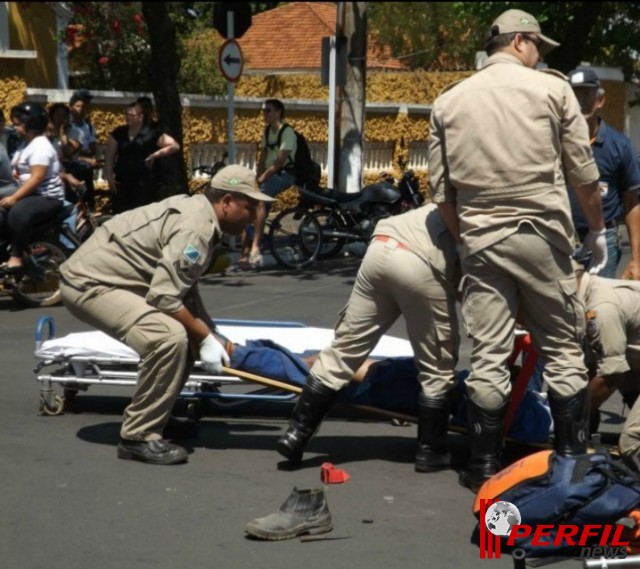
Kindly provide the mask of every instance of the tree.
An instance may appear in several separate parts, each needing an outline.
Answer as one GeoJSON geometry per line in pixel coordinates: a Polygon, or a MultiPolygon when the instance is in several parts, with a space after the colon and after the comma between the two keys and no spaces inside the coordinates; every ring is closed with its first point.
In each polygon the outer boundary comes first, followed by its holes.
{"type": "Polygon", "coordinates": [[[167,3],[162,2],[146,3],[141,6],[148,25],[151,56],[149,69],[150,79],[162,130],[167,132],[177,140],[181,147],[180,151],[157,162],[162,173],[162,197],[188,192],[188,183],[183,152],[182,109],[177,82],[180,65],[180,61],[177,54],[176,28],[169,14],[167,3]]]}
{"type": "Polygon", "coordinates": [[[482,50],[485,34],[494,19],[507,8],[518,8],[533,14],[541,23],[544,33],[561,43],[561,47],[551,52],[546,61],[552,67],[567,72],[585,60],[594,65],[621,67],[628,81],[640,73],[637,48],[640,35],[640,5],[636,3],[610,2],[448,2],[441,3],[423,2],[401,2],[396,3],[371,3],[369,11],[370,28],[376,33],[380,42],[391,46],[393,56],[405,60],[411,68],[439,69],[465,67],[473,70],[476,51],[482,50]]]}

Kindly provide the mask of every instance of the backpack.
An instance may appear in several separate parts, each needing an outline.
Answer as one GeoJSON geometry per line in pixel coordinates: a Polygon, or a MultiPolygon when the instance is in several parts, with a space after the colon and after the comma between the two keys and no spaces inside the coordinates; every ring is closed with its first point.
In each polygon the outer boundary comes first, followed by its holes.
{"type": "MultiPolygon", "coordinates": [[[[297,185],[313,188],[319,187],[321,175],[321,168],[319,164],[312,159],[309,147],[305,137],[288,123],[284,123],[277,136],[276,148],[280,147],[282,135],[286,128],[291,128],[294,132],[296,136],[296,150],[294,160],[289,157],[290,163],[284,168],[293,173],[295,177],[297,185]]],[[[268,141],[268,131],[270,127],[266,126],[264,136],[265,141],[268,141]]]]}
{"type": "MultiPolygon", "coordinates": [[[[619,460],[614,460],[605,449],[597,446],[596,453],[565,457],[549,450],[538,452],[523,458],[495,475],[479,489],[474,505],[474,513],[479,520],[470,541],[480,546],[480,524],[485,524],[485,520],[480,519],[481,501],[496,499],[516,505],[522,519],[518,523],[535,527],[546,524],[554,528],[545,533],[545,540],[552,543],[543,547],[532,543],[534,534],[513,541],[513,545],[508,545],[508,536],[500,536],[500,549],[504,552],[520,551],[525,557],[572,556],[580,555],[581,547],[562,539],[554,540],[561,531],[558,525],[575,525],[582,527],[592,524],[599,525],[613,524],[625,517],[640,504],[640,475],[627,467],[619,460]]],[[[597,544],[597,538],[593,538],[593,544],[597,544]]]]}

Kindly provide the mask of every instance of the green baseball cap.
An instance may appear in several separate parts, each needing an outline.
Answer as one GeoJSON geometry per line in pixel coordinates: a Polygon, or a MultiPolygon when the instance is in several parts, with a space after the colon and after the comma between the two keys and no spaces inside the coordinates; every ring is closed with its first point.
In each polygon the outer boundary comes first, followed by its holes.
{"type": "Polygon", "coordinates": [[[255,173],[251,170],[241,165],[228,165],[217,172],[211,180],[210,185],[213,188],[231,192],[243,194],[253,199],[260,201],[271,202],[276,200],[257,190],[255,173]]]}
{"type": "Polygon", "coordinates": [[[541,54],[545,54],[560,45],[559,43],[542,34],[540,25],[536,19],[530,14],[518,9],[511,9],[504,12],[493,22],[490,32],[490,37],[498,35],[517,32],[524,33],[534,33],[539,37],[542,42],[540,49],[541,54]]]}

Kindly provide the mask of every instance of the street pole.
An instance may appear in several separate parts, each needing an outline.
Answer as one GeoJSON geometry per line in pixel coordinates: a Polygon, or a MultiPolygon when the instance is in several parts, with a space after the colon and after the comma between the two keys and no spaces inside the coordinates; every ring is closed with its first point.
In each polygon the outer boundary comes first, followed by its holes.
{"type": "Polygon", "coordinates": [[[348,47],[346,85],[342,90],[340,125],[340,138],[339,189],[351,193],[360,191],[362,184],[362,179],[364,144],[365,92],[366,78],[366,39],[367,29],[366,2],[350,2],[345,4],[344,17],[344,32],[348,47]]]}
{"type": "MultiPolygon", "coordinates": [[[[235,82],[231,81],[227,81],[227,90],[228,96],[227,107],[228,111],[227,128],[227,141],[228,163],[233,165],[235,162],[235,152],[234,129],[234,120],[235,112],[234,108],[235,88],[235,82]]],[[[227,11],[227,28],[228,32],[227,37],[229,39],[234,39],[234,13],[231,11],[227,11]]]]}

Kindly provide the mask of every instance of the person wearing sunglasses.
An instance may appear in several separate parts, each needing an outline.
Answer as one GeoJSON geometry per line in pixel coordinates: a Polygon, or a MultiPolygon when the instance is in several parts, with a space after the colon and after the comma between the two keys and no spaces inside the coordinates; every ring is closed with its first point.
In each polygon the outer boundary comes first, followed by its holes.
{"type": "Polygon", "coordinates": [[[510,9],[500,15],[493,23],[486,38],[487,61],[478,73],[443,90],[432,107],[429,142],[430,191],[455,239],[462,245],[463,291],[462,313],[467,331],[472,339],[471,370],[467,381],[470,458],[458,481],[474,491],[499,470],[505,420],[511,388],[507,363],[513,346],[517,315],[522,314],[535,348],[546,363],[543,377],[549,387],[549,401],[554,423],[554,449],[561,456],[586,452],[588,417],[587,373],[581,343],[585,327],[584,311],[579,300],[571,257],[577,244],[564,178],[574,187],[589,228],[583,247],[592,252],[590,270],[595,273],[606,264],[607,250],[598,183],[599,173],[589,144],[588,127],[570,85],[563,74],[535,70],[545,54],[560,44],[542,34],[539,22],[525,11],[510,9]]]}

